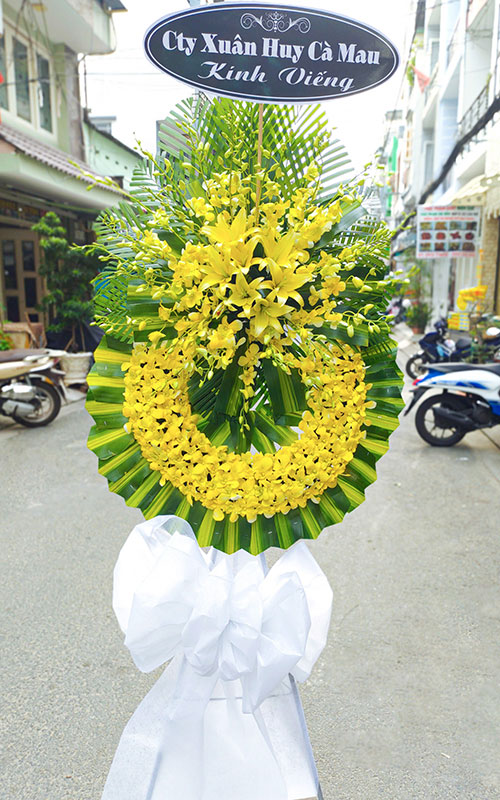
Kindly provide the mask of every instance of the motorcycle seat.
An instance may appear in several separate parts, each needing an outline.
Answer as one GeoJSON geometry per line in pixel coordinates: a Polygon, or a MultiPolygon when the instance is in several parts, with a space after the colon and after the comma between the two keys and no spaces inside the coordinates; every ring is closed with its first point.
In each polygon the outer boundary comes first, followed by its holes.
{"type": "Polygon", "coordinates": [[[494,364],[478,364],[454,362],[450,362],[446,363],[429,364],[428,368],[435,372],[442,373],[461,371],[479,370],[478,369],[489,371],[500,376],[500,363],[494,364]]]}
{"type": "Polygon", "coordinates": [[[3,351],[0,351],[0,363],[5,363],[15,361],[23,361],[27,357],[39,356],[40,357],[48,354],[47,349],[25,349],[20,348],[3,351]]]}

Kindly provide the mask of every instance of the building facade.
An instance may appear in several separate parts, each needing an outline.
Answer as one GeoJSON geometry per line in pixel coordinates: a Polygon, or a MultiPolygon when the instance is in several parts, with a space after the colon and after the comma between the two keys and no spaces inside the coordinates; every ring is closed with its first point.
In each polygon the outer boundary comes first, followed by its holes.
{"type": "Polygon", "coordinates": [[[117,202],[120,193],[112,188],[99,187],[86,191],[93,178],[82,178],[82,172],[119,176],[115,163],[109,171],[97,169],[92,157],[93,135],[85,130],[79,90],[79,56],[89,54],[106,54],[114,49],[112,11],[124,9],[119,0],[53,0],[35,3],[22,0],[0,0],[0,73],[3,79],[0,85],[0,313],[3,319],[13,322],[41,321],[37,306],[45,291],[38,269],[40,257],[37,236],[30,227],[48,211],[53,210],[61,217],[70,241],[81,244],[91,240],[92,221],[100,210],[117,202]]]}
{"type": "Polygon", "coordinates": [[[83,126],[83,133],[86,158],[89,165],[97,173],[111,177],[121,188],[128,189],[135,168],[142,158],[138,153],[113,136],[112,131],[112,124],[116,117],[97,118],[91,117],[85,111],[83,126]]]}
{"type": "MultiPolygon", "coordinates": [[[[440,258],[432,260],[432,306],[434,319],[454,309],[459,290],[482,282],[488,285],[485,310],[500,312],[499,261],[500,147],[500,4],[498,0],[428,0],[414,5],[412,46],[397,112],[401,117],[401,128],[396,147],[393,135],[388,128],[382,150],[387,165],[387,187],[384,194],[392,196],[387,217],[395,228],[405,220],[415,221],[412,216],[419,204],[446,206],[478,206],[482,209],[481,254],[477,257],[440,258]]],[[[395,260],[402,259],[414,240],[407,231],[396,237],[394,245],[395,260]]]]}

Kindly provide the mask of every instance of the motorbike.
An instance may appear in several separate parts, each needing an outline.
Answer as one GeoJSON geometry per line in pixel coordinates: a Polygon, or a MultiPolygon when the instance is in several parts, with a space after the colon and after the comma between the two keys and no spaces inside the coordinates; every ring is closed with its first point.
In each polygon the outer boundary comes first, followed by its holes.
{"type": "Polygon", "coordinates": [[[415,423],[417,431],[423,440],[432,446],[445,447],[455,445],[470,431],[492,427],[500,424],[500,364],[441,363],[429,365],[427,375],[414,380],[413,398],[404,415],[408,414],[429,390],[441,389],[440,394],[432,394],[418,406],[415,417],[415,423]]]}
{"type": "Polygon", "coordinates": [[[390,324],[395,325],[406,320],[406,313],[412,302],[409,299],[401,297],[394,297],[389,304],[386,311],[387,315],[391,317],[390,324]]]}
{"type": "MultiPolygon", "coordinates": [[[[406,362],[406,374],[413,379],[417,378],[427,369],[427,365],[432,363],[455,362],[461,362],[466,359],[475,361],[474,340],[469,336],[464,336],[455,341],[446,337],[447,325],[445,319],[440,319],[434,325],[435,330],[427,333],[419,342],[421,349],[406,362]]],[[[481,346],[487,356],[493,361],[500,361],[500,328],[492,326],[486,330],[481,346]]]]}
{"type": "Polygon", "coordinates": [[[18,350],[0,351],[0,414],[11,417],[17,422],[27,427],[40,427],[48,424],[56,418],[60,410],[62,402],[66,397],[63,379],[65,373],[57,368],[58,359],[64,353],[47,349],[35,350],[18,350]]]}

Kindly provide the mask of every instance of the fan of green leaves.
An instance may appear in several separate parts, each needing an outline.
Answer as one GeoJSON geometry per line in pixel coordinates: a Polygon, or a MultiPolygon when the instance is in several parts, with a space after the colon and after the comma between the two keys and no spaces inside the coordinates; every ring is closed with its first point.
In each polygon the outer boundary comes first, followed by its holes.
{"type": "MultiPolygon", "coordinates": [[[[94,226],[98,239],[108,250],[108,264],[95,283],[96,322],[122,341],[132,340],[131,329],[127,322],[126,290],[132,279],[141,277],[129,267],[134,253],[124,242],[123,230],[145,229],[150,221],[151,213],[163,203],[172,211],[184,209],[186,200],[203,193],[203,177],[215,172],[244,170],[249,174],[257,176],[259,169],[256,143],[259,120],[258,106],[252,103],[237,102],[223,98],[211,101],[199,95],[180,102],[160,126],[158,156],[145,152],[146,159],[135,168],[128,196],[118,206],[102,214],[94,226]],[[167,183],[162,168],[166,158],[172,165],[173,171],[167,183]]],[[[279,183],[284,197],[291,197],[295,190],[305,185],[304,174],[310,163],[317,162],[322,167],[321,198],[325,201],[335,196],[341,181],[354,173],[345,147],[330,134],[327,118],[320,106],[302,106],[266,105],[264,109],[261,168],[279,183]]],[[[355,221],[365,214],[358,200],[353,200],[344,207],[343,219],[336,228],[336,233],[349,230],[355,221]]],[[[179,236],[165,232],[164,236],[178,255],[186,242],[182,222],[179,218],[179,236]]],[[[353,232],[343,240],[345,244],[362,236],[362,232],[353,232]]]]}

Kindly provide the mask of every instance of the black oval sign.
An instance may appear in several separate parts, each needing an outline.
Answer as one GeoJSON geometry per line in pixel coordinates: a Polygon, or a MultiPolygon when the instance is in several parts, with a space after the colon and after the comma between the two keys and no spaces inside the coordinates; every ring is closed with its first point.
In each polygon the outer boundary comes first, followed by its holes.
{"type": "Polygon", "coordinates": [[[288,6],[238,2],[193,9],[168,15],[151,26],[145,37],[145,51],[150,60],[164,72],[196,88],[220,95],[257,101],[298,103],[331,99],[361,92],[381,84],[393,74],[399,63],[398,51],[383,35],[359,22],[324,11],[288,6]]]}

